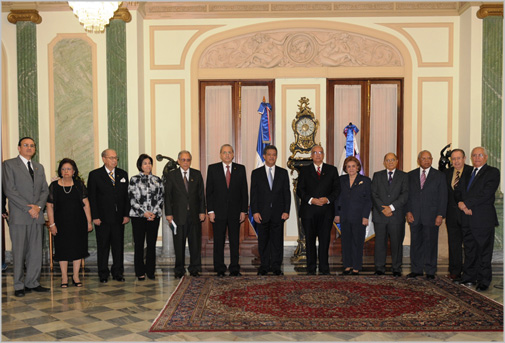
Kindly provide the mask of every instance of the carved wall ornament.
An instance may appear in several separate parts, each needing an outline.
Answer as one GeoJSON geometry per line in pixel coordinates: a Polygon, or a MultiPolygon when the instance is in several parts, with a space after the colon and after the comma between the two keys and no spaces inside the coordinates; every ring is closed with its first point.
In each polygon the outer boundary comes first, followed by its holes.
{"type": "Polygon", "coordinates": [[[479,11],[477,12],[477,16],[479,19],[483,19],[489,16],[499,16],[503,17],[503,5],[504,4],[501,3],[497,4],[485,4],[481,5],[479,11]]]}
{"type": "Polygon", "coordinates": [[[42,21],[42,17],[40,16],[38,11],[36,10],[28,9],[30,10],[11,10],[7,17],[8,21],[13,24],[15,24],[19,21],[28,21],[32,22],[36,24],[40,24],[42,21]]]}
{"type": "Polygon", "coordinates": [[[321,30],[286,29],[257,32],[238,36],[217,42],[206,48],[200,59],[200,68],[264,68],[287,67],[334,67],[373,66],[402,66],[404,62],[402,56],[397,48],[390,43],[373,37],[346,31],[332,30],[321,30]]]}

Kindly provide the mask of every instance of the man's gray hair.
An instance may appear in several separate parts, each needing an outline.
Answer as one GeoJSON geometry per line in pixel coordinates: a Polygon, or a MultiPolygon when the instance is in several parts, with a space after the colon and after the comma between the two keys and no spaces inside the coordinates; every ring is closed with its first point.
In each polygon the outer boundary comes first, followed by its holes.
{"type": "Polygon", "coordinates": [[[184,154],[189,154],[189,155],[192,160],[192,156],[191,153],[187,150],[181,150],[178,154],[178,159],[180,159],[181,155],[184,154]]]}
{"type": "Polygon", "coordinates": [[[229,144],[223,144],[220,149],[220,153],[221,153],[224,147],[229,147],[231,148],[233,153],[234,153],[234,151],[233,147],[229,144]]]}

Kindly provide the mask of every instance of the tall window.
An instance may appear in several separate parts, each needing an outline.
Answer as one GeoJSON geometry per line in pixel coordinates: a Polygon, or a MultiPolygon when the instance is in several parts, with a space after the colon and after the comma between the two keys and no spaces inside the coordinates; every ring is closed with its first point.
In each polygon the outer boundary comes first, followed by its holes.
{"type": "Polygon", "coordinates": [[[370,80],[356,79],[354,80],[328,80],[327,95],[328,106],[327,119],[327,154],[328,162],[338,166],[342,161],[346,140],[343,132],[345,127],[351,123],[357,126],[360,130],[357,136],[364,175],[372,176],[374,172],[383,169],[383,156],[389,152],[395,152],[399,158],[399,169],[403,163],[403,81],[399,79],[378,79],[370,80]]]}

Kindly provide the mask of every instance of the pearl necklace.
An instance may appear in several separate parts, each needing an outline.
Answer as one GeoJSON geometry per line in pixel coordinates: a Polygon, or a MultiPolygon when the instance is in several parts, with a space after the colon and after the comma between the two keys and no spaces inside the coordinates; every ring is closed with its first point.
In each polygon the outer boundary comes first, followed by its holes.
{"type": "Polygon", "coordinates": [[[63,190],[65,194],[70,194],[72,190],[73,185],[71,185],[69,191],[67,192],[64,185],[62,183],[63,190]]]}

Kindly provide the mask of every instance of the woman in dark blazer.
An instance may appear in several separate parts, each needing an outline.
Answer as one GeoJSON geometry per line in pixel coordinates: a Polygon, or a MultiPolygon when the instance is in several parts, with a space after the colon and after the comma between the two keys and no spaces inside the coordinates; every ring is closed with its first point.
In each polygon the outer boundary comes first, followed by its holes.
{"type": "Polygon", "coordinates": [[[366,227],[369,223],[369,216],[372,208],[371,191],[371,182],[370,178],[359,174],[361,167],[359,160],[353,156],[350,156],[345,159],[343,169],[347,174],[340,176],[341,193],[337,202],[335,211],[336,213],[335,222],[341,224],[342,251],[344,268],[343,275],[352,274],[357,276],[362,268],[363,249],[366,231],[366,227]]]}

